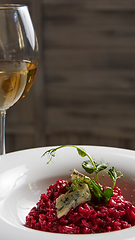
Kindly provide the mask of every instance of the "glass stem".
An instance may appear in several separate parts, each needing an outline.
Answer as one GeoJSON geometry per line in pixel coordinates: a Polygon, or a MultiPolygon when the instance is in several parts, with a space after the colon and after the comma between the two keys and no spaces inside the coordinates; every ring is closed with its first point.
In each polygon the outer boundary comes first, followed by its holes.
{"type": "Polygon", "coordinates": [[[0,111],[0,129],[1,127],[0,131],[1,129],[0,134],[1,134],[0,139],[0,155],[4,155],[5,153],[5,125],[6,111],[2,110],[4,111],[0,111]]]}

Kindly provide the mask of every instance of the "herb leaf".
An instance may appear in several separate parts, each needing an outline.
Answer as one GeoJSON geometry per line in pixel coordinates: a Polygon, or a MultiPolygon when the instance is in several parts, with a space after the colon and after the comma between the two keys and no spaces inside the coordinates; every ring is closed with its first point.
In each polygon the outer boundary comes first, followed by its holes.
{"type": "Polygon", "coordinates": [[[100,173],[99,172],[106,169],[107,168],[107,164],[103,163],[104,164],[98,164],[95,170],[96,173],[100,173]]]}
{"type": "Polygon", "coordinates": [[[77,147],[78,154],[82,157],[83,157],[87,156],[86,152],[83,150],[79,148],[79,150],[77,147]]]}
{"type": "Polygon", "coordinates": [[[116,180],[124,175],[119,171],[118,171],[113,167],[111,167],[108,171],[108,175],[112,178],[113,184],[113,188],[114,188],[116,184],[116,180]]]}
{"type": "Polygon", "coordinates": [[[106,203],[109,202],[113,194],[113,189],[111,188],[105,188],[107,189],[103,190],[103,193],[106,203]]]}
{"type": "Polygon", "coordinates": [[[93,167],[93,166],[89,160],[88,161],[84,161],[82,162],[82,166],[86,172],[90,174],[94,172],[95,172],[95,167],[93,167]]]}

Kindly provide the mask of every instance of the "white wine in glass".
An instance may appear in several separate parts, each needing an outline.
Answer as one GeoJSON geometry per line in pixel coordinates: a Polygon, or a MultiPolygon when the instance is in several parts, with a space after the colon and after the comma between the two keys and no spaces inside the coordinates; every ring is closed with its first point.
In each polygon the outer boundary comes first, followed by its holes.
{"type": "Polygon", "coordinates": [[[5,154],[5,124],[6,110],[22,99],[29,91],[32,85],[37,71],[38,61],[38,44],[37,37],[35,33],[31,18],[27,6],[18,4],[0,4],[0,116],[1,120],[0,133],[0,155],[5,154]]]}

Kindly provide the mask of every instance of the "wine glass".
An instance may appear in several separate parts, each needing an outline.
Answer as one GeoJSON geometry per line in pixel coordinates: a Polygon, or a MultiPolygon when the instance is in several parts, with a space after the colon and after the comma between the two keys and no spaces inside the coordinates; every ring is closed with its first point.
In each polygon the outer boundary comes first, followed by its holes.
{"type": "Polygon", "coordinates": [[[24,5],[16,4],[0,4],[0,121],[1,134],[0,137],[0,155],[5,154],[5,124],[6,110],[22,99],[30,89],[32,85],[37,71],[38,61],[38,43],[37,39],[29,12],[28,7],[24,5]]]}

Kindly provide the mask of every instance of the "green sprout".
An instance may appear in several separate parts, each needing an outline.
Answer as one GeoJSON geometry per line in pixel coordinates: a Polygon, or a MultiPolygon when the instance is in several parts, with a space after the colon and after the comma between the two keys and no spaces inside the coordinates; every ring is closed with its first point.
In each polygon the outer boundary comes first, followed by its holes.
{"type": "MultiPolygon", "coordinates": [[[[95,174],[95,177],[96,181],[92,180],[94,179],[89,178],[89,180],[87,183],[89,187],[92,191],[94,196],[98,199],[98,203],[99,201],[100,203],[101,199],[104,199],[106,203],[109,202],[113,194],[113,188],[115,187],[117,179],[123,176],[123,174],[119,171],[118,171],[113,167],[112,167],[108,170],[107,171],[108,164],[102,163],[98,163],[92,159],[90,155],[83,149],[77,146],[73,145],[61,145],[63,146],[58,146],[58,147],[47,150],[42,156],[48,155],[49,157],[49,159],[47,163],[51,163],[50,162],[55,155],[56,151],[62,148],[67,147],[72,147],[76,149],[78,153],[81,157],[86,157],[89,159],[82,162],[82,166],[85,171],[90,174],[95,174]],[[101,189],[101,185],[100,187],[98,175],[100,171],[105,171],[111,178],[113,182],[113,184],[112,188],[110,187],[101,189]]],[[[73,182],[73,186],[76,185],[76,182],[73,182]]],[[[84,180],[85,182],[85,177],[84,180]]]]}

